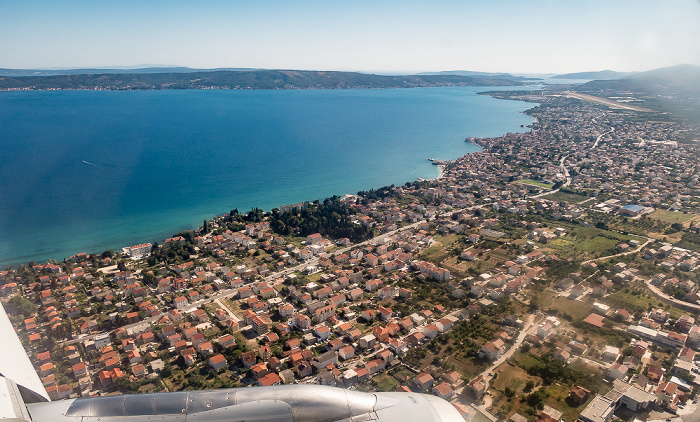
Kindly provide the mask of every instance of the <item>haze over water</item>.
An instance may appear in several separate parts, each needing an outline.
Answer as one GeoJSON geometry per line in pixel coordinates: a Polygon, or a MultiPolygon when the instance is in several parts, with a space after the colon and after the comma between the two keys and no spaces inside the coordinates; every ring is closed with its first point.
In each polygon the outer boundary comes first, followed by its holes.
{"type": "Polygon", "coordinates": [[[0,266],[68,257],[79,252],[98,252],[144,242],[161,241],[180,230],[197,228],[204,219],[238,208],[242,213],[256,206],[267,210],[283,205],[438,176],[438,170],[427,158],[450,160],[480,149],[475,145],[463,142],[465,137],[486,137],[524,130],[533,120],[522,112],[533,104],[501,100],[475,94],[495,87],[453,87],[441,88],[362,90],[314,90],[248,91],[244,90],[180,91],[64,91],[0,92],[0,199],[0,266]]]}

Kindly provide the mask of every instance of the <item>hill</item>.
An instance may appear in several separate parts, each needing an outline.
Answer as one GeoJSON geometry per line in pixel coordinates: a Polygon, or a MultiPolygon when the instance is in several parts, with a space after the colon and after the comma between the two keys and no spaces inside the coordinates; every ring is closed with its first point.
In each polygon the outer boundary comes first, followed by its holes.
{"type": "Polygon", "coordinates": [[[102,74],[129,74],[152,73],[183,73],[202,72],[225,71],[252,71],[261,69],[245,68],[229,68],[201,69],[173,66],[152,66],[144,65],[144,66],[116,68],[82,68],[60,69],[12,69],[0,68],[0,76],[44,76],[67,75],[102,74]]]}
{"type": "Polygon", "coordinates": [[[626,77],[634,74],[634,72],[619,72],[608,70],[601,71],[581,72],[574,73],[570,73],[557,75],[552,77],[554,79],[573,79],[596,80],[607,80],[618,79],[626,77]]]}
{"type": "Polygon", "coordinates": [[[490,78],[505,79],[518,80],[537,81],[541,81],[541,78],[530,77],[522,76],[516,76],[506,73],[494,73],[482,72],[459,70],[452,71],[426,72],[416,74],[420,76],[427,75],[449,75],[466,76],[475,77],[490,78]]]}
{"type": "Polygon", "coordinates": [[[377,75],[352,72],[277,70],[255,70],[245,71],[218,70],[214,71],[145,73],[116,73],[78,74],[39,76],[8,76],[0,77],[0,89],[6,90],[10,89],[17,90],[23,89],[36,90],[48,89],[93,90],[146,90],[169,89],[333,89],[356,88],[386,88],[455,86],[523,85],[524,81],[518,78],[452,75],[415,75],[395,76],[377,75]]]}
{"type": "Polygon", "coordinates": [[[573,88],[576,92],[605,97],[627,98],[631,104],[647,107],[658,111],[670,113],[679,118],[690,121],[700,123],[700,67],[693,65],[680,65],[635,74],[627,77],[615,80],[594,80],[573,88]]]}

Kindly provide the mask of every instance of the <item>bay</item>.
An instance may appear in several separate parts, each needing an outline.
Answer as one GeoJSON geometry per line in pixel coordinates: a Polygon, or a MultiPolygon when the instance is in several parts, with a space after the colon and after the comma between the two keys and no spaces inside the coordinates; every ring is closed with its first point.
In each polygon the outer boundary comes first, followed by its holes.
{"type": "Polygon", "coordinates": [[[179,230],[197,228],[203,220],[236,208],[244,212],[255,206],[268,210],[282,205],[439,176],[437,168],[426,159],[452,160],[480,148],[463,140],[467,137],[490,137],[523,130],[533,120],[522,112],[532,104],[494,99],[477,92],[513,87],[448,87],[438,88],[363,90],[300,90],[72,91],[0,92],[0,266],[52,259],[61,260],[80,252],[99,252],[139,243],[163,240],[179,230]]]}

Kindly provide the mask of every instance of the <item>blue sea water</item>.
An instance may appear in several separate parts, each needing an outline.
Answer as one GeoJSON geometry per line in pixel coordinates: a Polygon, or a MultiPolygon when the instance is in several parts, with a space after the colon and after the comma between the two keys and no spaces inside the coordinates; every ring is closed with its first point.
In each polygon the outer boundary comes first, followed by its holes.
{"type": "Polygon", "coordinates": [[[438,169],[426,160],[430,158],[451,160],[480,148],[464,141],[465,137],[497,136],[522,130],[533,120],[523,113],[531,104],[494,99],[477,93],[494,87],[451,87],[437,88],[368,90],[301,90],[65,91],[0,92],[0,266],[68,257],[78,252],[99,252],[138,243],[161,241],[179,230],[197,228],[203,220],[236,208],[244,212],[255,206],[269,210],[277,206],[438,176],[438,169]]]}

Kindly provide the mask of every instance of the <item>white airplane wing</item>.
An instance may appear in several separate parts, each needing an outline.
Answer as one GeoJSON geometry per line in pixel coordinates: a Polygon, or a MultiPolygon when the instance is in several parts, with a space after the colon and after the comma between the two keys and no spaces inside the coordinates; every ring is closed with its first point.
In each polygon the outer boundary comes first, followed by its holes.
{"type": "Polygon", "coordinates": [[[12,380],[17,384],[30,391],[45,401],[50,401],[48,394],[36,372],[9,319],[2,305],[0,305],[0,339],[2,339],[2,345],[0,348],[0,375],[12,380]]]}

